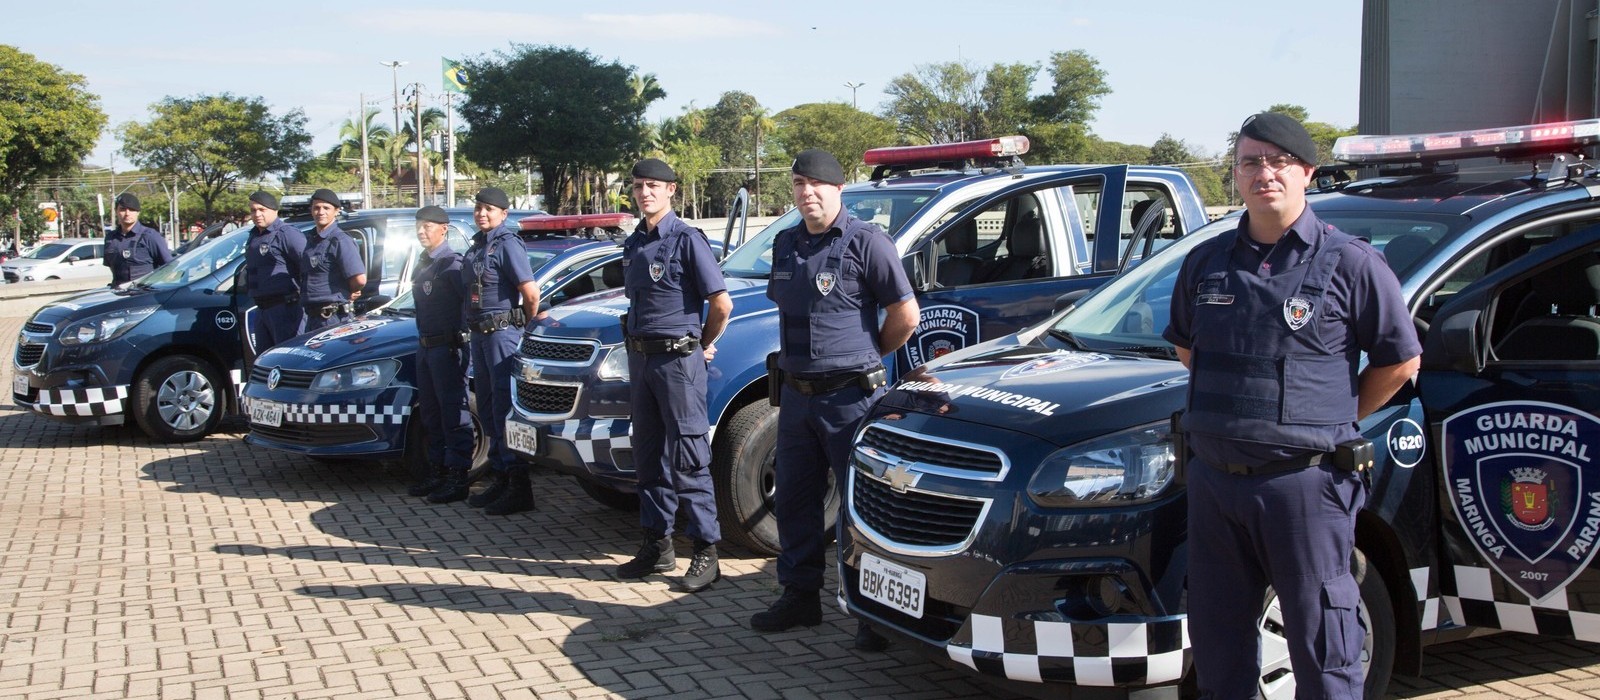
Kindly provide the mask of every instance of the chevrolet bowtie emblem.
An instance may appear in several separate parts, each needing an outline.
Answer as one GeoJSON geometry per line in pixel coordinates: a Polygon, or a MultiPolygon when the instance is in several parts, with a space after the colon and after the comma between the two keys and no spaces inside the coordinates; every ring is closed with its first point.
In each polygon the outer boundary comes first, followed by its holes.
{"type": "Polygon", "coordinates": [[[884,469],[882,477],[896,493],[904,493],[907,489],[915,486],[922,473],[912,471],[908,463],[904,461],[898,461],[884,469]]]}

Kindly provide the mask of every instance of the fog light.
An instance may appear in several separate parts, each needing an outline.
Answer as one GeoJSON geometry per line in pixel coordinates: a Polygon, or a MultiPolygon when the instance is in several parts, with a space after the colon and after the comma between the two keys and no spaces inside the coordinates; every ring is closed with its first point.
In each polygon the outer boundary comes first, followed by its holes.
{"type": "Polygon", "coordinates": [[[1127,586],[1121,579],[1113,576],[1100,576],[1098,580],[1093,593],[1086,597],[1091,608],[1100,616],[1104,617],[1120,614],[1130,607],[1127,586]]]}

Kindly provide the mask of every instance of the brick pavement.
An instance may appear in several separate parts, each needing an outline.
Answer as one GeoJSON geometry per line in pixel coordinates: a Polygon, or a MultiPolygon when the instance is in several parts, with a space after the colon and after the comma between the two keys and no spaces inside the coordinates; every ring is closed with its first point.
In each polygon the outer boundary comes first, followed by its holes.
{"type": "MultiPolygon", "coordinates": [[[[338,698],[839,697],[945,698],[1010,696],[904,649],[862,657],[848,649],[853,624],[831,607],[820,627],[768,636],[747,630],[746,620],[776,595],[772,561],[727,552],[724,581],[697,596],[672,590],[664,577],[623,584],[609,572],[633,550],[634,516],[595,505],[566,477],[536,476],[541,499],[537,513],[494,519],[460,505],[435,507],[404,496],[401,476],[378,465],[328,465],[245,446],[236,432],[177,447],[153,444],[133,428],[70,427],[20,412],[5,398],[0,404],[0,468],[8,475],[0,495],[0,698],[338,698]]],[[[1396,678],[1397,697],[1600,697],[1600,646],[1501,634],[1431,649],[1425,679],[1396,678]]],[[[0,319],[7,356],[22,318],[0,319]]],[[[10,386],[9,357],[0,370],[0,386],[10,386]]]]}

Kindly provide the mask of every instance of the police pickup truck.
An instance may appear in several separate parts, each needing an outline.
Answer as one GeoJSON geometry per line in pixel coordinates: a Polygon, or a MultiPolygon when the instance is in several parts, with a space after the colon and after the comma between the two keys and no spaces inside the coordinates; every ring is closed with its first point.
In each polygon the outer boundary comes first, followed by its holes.
{"type": "MultiPolygon", "coordinates": [[[[907,346],[889,363],[902,370],[979,341],[1012,333],[1049,315],[1059,294],[1092,288],[1207,221],[1194,185],[1180,169],[1142,166],[1025,166],[1020,159],[1029,145],[1024,137],[867,151],[864,160],[875,168],[869,181],[845,187],[842,205],[860,219],[878,224],[893,238],[916,289],[922,320],[907,346]]],[[[630,448],[627,362],[619,320],[628,300],[618,291],[554,309],[524,333],[507,442],[535,462],[577,475],[585,490],[602,503],[626,507],[636,486],[630,448]]],[[[725,538],[757,551],[775,553],[779,547],[771,507],[777,413],[768,401],[766,355],[776,349],[778,314],[765,293],[774,235],[801,220],[792,210],[738,248],[722,264],[734,310],[708,375],[708,409],[713,428],[713,473],[725,538]]]]}
{"type": "MultiPolygon", "coordinates": [[[[1359,425],[1378,453],[1368,502],[1358,517],[1354,571],[1360,585],[1367,697],[1382,697],[1392,672],[1418,674],[1424,646],[1489,628],[1600,642],[1600,572],[1590,566],[1600,537],[1600,329],[1600,171],[1573,158],[1600,140],[1600,120],[1426,135],[1345,137],[1335,145],[1335,158],[1378,171],[1372,178],[1325,187],[1309,199],[1319,218],[1372,242],[1395,271],[1425,345],[1421,377],[1359,425]],[[1451,161],[1492,155],[1520,163],[1477,171],[1451,161]]],[[[940,659],[1029,692],[1092,697],[1176,694],[1190,667],[1185,610],[1186,545],[1185,475],[1174,458],[1170,417],[1185,406],[1188,374],[1163,336],[1174,280],[1189,249],[1238,223],[1230,217],[1193,233],[1044,323],[935,360],[902,378],[869,416],[855,442],[840,560],[841,603],[848,612],[940,659]]],[[[1266,698],[1293,698],[1295,689],[1275,598],[1269,593],[1259,604],[1260,693],[1266,698]]]]}

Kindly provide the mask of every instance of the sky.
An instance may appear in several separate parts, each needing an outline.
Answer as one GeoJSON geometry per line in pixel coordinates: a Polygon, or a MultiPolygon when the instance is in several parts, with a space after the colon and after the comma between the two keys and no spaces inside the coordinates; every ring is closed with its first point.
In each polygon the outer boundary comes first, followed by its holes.
{"type": "MultiPolygon", "coordinates": [[[[983,69],[997,62],[1045,63],[1052,51],[1083,50],[1098,60],[1113,91],[1104,98],[1091,130],[1103,139],[1149,145],[1166,132],[1209,154],[1219,153],[1244,117],[1278,102],[1305,106],[1313,120],[1351,127],[1357,122],[1361,3],[1350,0],[1327,2],[1148,0],[1136,3],[1041,0],[816,2],[712,1],[622,5],[483,0],[469,6],[401,0],[335,3],[294,0],[257,4],[148,0],[142,3],[69,1],[16,3],[6,10],[0,41],[84,77],[110,119],[90,162],[128,170],[113,128],[149,118],[149,106],[165,97],[223,93],[262,98],[279,114],[300,107],[318,153],[336,144],[339,125],[353,116],[362,94],[391,111],[394,72],[402,84],[420,82],[442,102],[441,58],[480,57],[529,43],[572,46],[655,75],[668,95],[646,113],[652,121],[716,103],[723,91],[740,90],[753,95],[773,113],[807,102],[851,102],[852,92],[860,108],[881,113],[889,81],[924,64],[963,60],[983,69]],[[406,60],[396,72],[379,63],[406,60]]],[[[1035,94],[1049,88],[1049,73],[1041,70],[1035,94]]]]}

